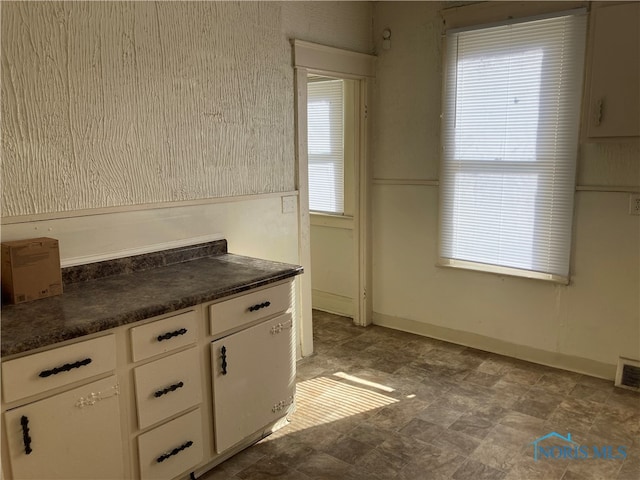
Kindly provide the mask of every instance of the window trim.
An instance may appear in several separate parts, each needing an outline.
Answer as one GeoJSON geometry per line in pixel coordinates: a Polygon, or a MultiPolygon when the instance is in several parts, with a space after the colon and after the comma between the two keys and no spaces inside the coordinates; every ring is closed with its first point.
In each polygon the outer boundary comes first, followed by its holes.
{"type": "Polygon", "coordinates": [[[500,26],[513,25],[546,19],[549,19],[562,16],[578,15],[587,13],[587,7],[580,7],[567,10],[561,10],[535,15],[525,16],[479,24],[476,24],[447,29],[445,34],[452,34],[496,27],[500,26]]]}
{"type": "Polygon", "coordinates": [[[445,25],[446,32],[462,28],[483,28],[493,23],[506,22],[514,23],[523,19],[546,15],[554,16],[570,10],[583,8],[588,10],[590,1],[551,1],[533,2],[511,1],[490,1],[442,9],[440,13],[445,25]]]}

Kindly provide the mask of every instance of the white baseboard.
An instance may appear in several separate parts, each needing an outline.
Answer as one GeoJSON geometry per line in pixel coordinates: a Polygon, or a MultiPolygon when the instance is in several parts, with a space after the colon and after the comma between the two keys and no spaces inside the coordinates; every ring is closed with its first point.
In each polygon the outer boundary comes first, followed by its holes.
{"type": "Polygon", "coordinates": [[[353,298],[352,298],[314,289],[312,291],[312,307],[315,309],[335,314],[353,318],[354,314],[354,306],[353,298]]]}
{"type": "Polygon", "coordinates": [[[616,365],[601,362],[585,358],[515,344],[490,337],[402,318],[395,317],[379,313],[373,311],[373,324],[420,335],[474,348],[531,362],[593,376],[613,381],[616,371],[616,365]]]}

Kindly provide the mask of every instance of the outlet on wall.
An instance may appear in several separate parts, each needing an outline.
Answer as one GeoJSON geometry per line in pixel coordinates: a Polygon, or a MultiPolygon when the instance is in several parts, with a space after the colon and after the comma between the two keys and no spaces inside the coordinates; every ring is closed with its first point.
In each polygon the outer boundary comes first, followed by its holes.
{"type": "Polygon", "coordinates": [[[640,194],[632,194],[630,195],[629,206],[629,214],[632,215],[640,215],[640,194]]]}

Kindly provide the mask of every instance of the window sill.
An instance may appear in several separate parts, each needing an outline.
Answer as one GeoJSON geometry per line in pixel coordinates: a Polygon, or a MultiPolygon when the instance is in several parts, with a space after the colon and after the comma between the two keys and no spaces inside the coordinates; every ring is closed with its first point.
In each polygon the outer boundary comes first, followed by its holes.
{"type": "Polygon", "coordinates": [[[310,224],[313,226],[321,226],[334,228],[349,229],[353,229],[354,222],[353,216],[341,215],[335,215],[312,212],[310,212],[310,224]]]}
{"type": "Polygon", "coordinates": [[[553,274],[546,273],[499,266],[488,264],[465,261],[446,258],[439,258],[437,266],[441,267],[463,269],[483,272],[516,277],[533,279],[546,281],[563,285],[569,285],[569,277],[553,274]]]}

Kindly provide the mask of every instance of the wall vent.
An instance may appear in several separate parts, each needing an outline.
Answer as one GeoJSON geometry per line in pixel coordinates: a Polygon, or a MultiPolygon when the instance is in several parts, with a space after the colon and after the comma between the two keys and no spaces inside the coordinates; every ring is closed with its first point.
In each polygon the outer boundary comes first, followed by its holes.
{"type": "Polygon", "coordinates": [[[615,385],[622,388],[628,389],[633,391],[640,392],[640,361],[620,357],[618,361],[618,366],[616,374],[615,385]]]}

